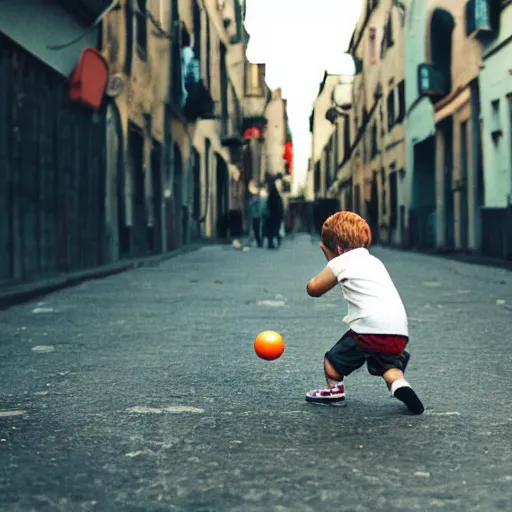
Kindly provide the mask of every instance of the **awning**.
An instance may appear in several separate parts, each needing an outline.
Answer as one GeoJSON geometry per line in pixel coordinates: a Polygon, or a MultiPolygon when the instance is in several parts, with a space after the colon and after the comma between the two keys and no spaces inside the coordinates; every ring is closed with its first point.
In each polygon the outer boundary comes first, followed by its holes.
{"type": "Polygon", "coordinates": [[[88,24],[94,23],[103,13],[107,11],[117,3],[117,0],[57,0],[69,13],[74,15],[88,24]]]}

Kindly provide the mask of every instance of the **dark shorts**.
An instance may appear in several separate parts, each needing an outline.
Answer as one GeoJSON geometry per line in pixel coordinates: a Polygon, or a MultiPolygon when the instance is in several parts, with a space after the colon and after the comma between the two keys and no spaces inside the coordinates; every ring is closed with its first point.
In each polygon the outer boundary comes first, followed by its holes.
{"type": "Polygon", "coordinates": [[[364,335],[359,335],[350,330],[324,355],[337,372],[342,376],[347,376],[354,371],[362,367],[366,361],[369,374],[376,376],[381,376],[387,371],[391,369],[397,369],[404,372],[411,355],[405,349],[408,339],[402,336],[388,336],[372,335],[367,337],[364,335]],[[377,346],[380,339],[384,342],[382,347],[377,346]]]}

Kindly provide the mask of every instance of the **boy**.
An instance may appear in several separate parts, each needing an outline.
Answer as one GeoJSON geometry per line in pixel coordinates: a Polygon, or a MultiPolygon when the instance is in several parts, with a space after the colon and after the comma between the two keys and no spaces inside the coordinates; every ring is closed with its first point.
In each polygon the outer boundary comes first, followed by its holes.
{"type": "Polygon", "coordinates": [[[422,414],[424,410],[423,404],[403,376],[410,357],[405,348],[408,342],[408,323],[405,308],[392,280],[382,262],[367,252],[371,242],[371,231],[365,220],[355,213],[345,211],[336,213],[323,223],[320,246],[328,261],[327,267],[307,283],[307,293],[313,297],[320,297],[339,283],[348,305],[348,313],[344,320],[349,326],[349,330],[325,356],[324,369],[327,387],[309,392],[306,396],[306,401],[321,404],[342,405],[345,399],[343,379],[366,362],[369,374],[383,377],[392,395],[403,402],[413,414],[422,414]]]}

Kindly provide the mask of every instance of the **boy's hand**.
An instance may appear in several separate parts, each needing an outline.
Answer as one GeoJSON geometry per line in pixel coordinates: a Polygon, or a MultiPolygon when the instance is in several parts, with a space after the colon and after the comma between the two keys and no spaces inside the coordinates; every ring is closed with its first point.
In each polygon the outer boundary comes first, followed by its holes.
{"type": "Polygon", "coordinates": [[[322,250],[327,260],[330,261],[336,257],[337,255],[323,244],[323,242],[320,242],[320,247],[322,250]]]}

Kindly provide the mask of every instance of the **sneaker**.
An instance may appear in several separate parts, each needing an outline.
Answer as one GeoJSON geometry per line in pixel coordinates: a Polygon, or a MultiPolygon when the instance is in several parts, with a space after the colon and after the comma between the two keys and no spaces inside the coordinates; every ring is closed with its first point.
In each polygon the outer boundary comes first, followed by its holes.
{"type": "Polygon", "coordinates": [[[419,415],[424,412],[424,407],[421,401],[409,384],[405,379],[400,379],[394,382],[391,388],[392,395],[396,398],[403,402],[412,413],[419,415]]]}
{"type": "Polygon", "coordinates": [[[333,405],[344,405],[345,399],[345,395],[344,388],[343,384],[339,384],[333,387],[323,388],[310,391],[306,396],[306,401],[316,404],[333,405]]]}

